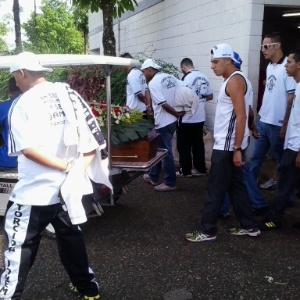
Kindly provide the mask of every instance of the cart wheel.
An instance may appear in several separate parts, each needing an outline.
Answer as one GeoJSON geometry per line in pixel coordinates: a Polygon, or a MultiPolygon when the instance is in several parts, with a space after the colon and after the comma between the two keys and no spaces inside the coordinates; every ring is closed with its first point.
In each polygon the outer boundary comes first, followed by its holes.
{"type": "Polygon", "coordinates": [[[50,239],[56,239],[55,230],[53,226],[51,225],[53,224],[49,224],[46,228],[43,233],[44,236],[50,239]]]}

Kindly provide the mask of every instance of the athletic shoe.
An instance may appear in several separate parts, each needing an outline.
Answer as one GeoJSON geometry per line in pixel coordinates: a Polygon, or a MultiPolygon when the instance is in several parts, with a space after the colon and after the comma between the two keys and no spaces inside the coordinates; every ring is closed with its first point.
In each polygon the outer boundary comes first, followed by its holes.
{"type": "Polygon", "coordinates": [[[95,295],[97,296],[83,296],[83,300],[100,300],[100,295],[95,295]]]}
{"type": "Polygon", "coordinates": [[[198,177],[207,175],[207,173],[206,172],[202,173],[204,172],[198,172],[197,170],[193,170],[192,168],[191,172],[192,176],[194,176],[198,177]]]}
{"type": "Polygon", "coordinates": [[[272,178],[269,179],[269,180],[262,184],[260,184],[260,188],[263,189],[269,190],[271,189],[275,189],[277,185],[277,181],[272,178]]]}
{"type": "Polygon", "coordinates": [[[280,223],[276,223],[268,220],[267,219],[262,221],[258,224],[260,229],[260,230],[265,231],[274,230],[276,229],[280,229],[281,228],[281,224],[280,223]]]}
{"type": "Polygon", "coordinates": [[[153,182],[148,174],[144,174],[143,177],[144,181],[154,186],[158,185],[160,183],[156,182],[158,183],[153,182]]]}
{"type": "Polygon", "coordinates": [[[235,235],[240,235],[238,236],[245,235],[252,236],[256,236],[260,235],[260,230],[258,229],[251,229],[235,228],[231,228],[230,230],[230,234],[235,235]]]}
{"type": "Polygon", "coordinates": [[[157,191],[161,192],[172,191],[177,189],[177,188],[175,185],[174,187],[166,185],[165,183],[161,183],[161,184],[155,186],[154,189],[157,191]]]}
{"type": "Polygon", "coordinates": [[[182,171],[182,168],[181,168],[176,172],[176,176],[178,177],[191,178],[192,176],[192,174],[190,174],[184,175],[182,171]]]}
{"type": "Polygon", "coordinates": [[[70,282],[69,287],[72,293],[77,294],[79,294],[77,295],[84,297],[81,299],[86,300],[98,300],[100,299],[100,295],[99,294],[94,296],[90,296],[82,295],[78,292],[77,288],[71,283],[70,282]]]}
{"type": "Polygon", "coordinates": [[[198,242],[211,241],[215,241],[216,239],[216,235],[210,235],[202,233],[198,231],[194,231],[196,232],[193,232],[185,234],[186,239],[191,242],[198,242]]]}

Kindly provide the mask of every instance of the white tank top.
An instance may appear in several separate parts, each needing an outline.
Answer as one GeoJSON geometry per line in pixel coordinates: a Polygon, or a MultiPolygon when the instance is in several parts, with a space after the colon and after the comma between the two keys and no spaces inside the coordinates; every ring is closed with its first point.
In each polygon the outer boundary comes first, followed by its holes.
{"type": "MultiPolygon", "coordinates": [[[[236,116],[234,110],[233,104],[231,98],[226,94],[226,90],[227,84],[231,77],[238,74],[244,78],[247,86],[247,89],[244,98],[247,118],[248,120],[249,109],[249,105],[251,105],[253,101],[253,93],[250,86],[249,81],[244,75],[241,71],[235,71],[224,81],[221,87],[217,101],[216,112],[215,116],[214,129],[214,149],[228,151],[233,151],[234,141],[235,143],[236,120],[236,116]]],[[[248,144],[249,131],[248,126],[246,121],[244,137],[241,146],[242,150],[246,148],[248,144]]]]}

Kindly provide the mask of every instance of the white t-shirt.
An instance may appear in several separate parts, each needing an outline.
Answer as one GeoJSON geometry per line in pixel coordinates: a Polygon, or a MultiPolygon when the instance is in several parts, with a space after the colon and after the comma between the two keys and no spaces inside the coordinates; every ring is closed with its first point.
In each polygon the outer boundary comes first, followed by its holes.
{"type": "Polygon", "coordinates": [[[213,93],[210,86],[208,79],[204,74],[197,70],[193,69],[192,68],[182,79],[182,80],[186,85],[188,87],[192,89],[197,95],[199,99],[199,105],[197,111],[193,116],[189,117],[188,115],[184,115],[182,118],[182,122],[185,123],[195,123],[204,122],[205,120],[205,107],[206,97],[212,95],[213,93]]]}
{"type": "Polygon", "coordinates": [[[133,68],[131,70],[127,76],[126,92],[127,96],[126,103],[127,106],[132,109],[136,108],[141,111],[143,112],[147,109],[145,103],[141,102],[138,97],[137,95],[141,93],[145,96],[145,91],[147,88],[146,80],[143,74],[139,69],[133,68]]]}
{"type": "MultiPolygon", "coordinates": [[[[232,76],[238,74],[244,77],[247,87],[244,99],[247,118],[248,120],[250,97],[251,93],[248,81],[241,71],[235,71],[224,81],[222,85],[219,93],[217,102],[215,118],[214,127],[214,137],[215,141],[213,149],[228,151],[233,151],[234,141],[235,143],[236,120],[236,116],[234,110],[233,104],[231,99],[226,93],[226,87],[229,80],[232,76]]],[[[246,121],[244,136],[241,146],[242,150],[246,148],[248,144],[249,131],[247,122],[246,121]]]]}
{"type": "MultiPolygon", "coordinates": [[[[65,114],[61,106],[61,99],[57,98],[56,89],[59,85],[48,82],[37,84],[18,98],[14,103],[10,111],[10,122],[11,130],[9,138],[9,155],[18,156],[18,181],[15,186],[12,194],[10,200],[19,204],[44,206],[54,204],[59,202],[58,195],[59,189],[65,178],[66,174],[60,171],[46,167],[34,162],[23,155],[21,151],[24,149],[38,146],[44,149],[50,155],[59,157],[67,160],[71,158],[77,158],[77,150],[75,146],[66,147],[63,142],[63,138],[65,119],[65,114]]],[[[85,147],[81,152],[89,152],[93,150],[95,145],[91,145],[91,141],[87,132],[88,127],[79,129],[81,138],[85,147]]]]}
{"type": "Polygon", "coordinates": [[[266,84],[261,107],[259,113],[261,122],[278,126],[282,126],[286,110],[288,99],[288,94],[294,93],[296,85],[294,78],[287,75],[285,68],[287,58],[284,58],[283,61],[276,64],[270,63],[267,68],[266,75],[266,84]]]}
{"type": "Polygon", "coordinates": [[[152,101],[153,111],[154,111],[155,127],[156,129],[164,127],[176,121],[178,119],[167,111],[161,106],[166,103],[171,106],[174,100],[176,88],[180,86],[184,86],[183,82],[177,79],[172,75],[164,73],[158,72],[154,76],[149,83],[149,89],[152,101]]]}
{"type": "Polygon", "coordinates": [[[291,111],[288,123],[287,129],[284,146],[284,149],[290,149],[298,152],[300,149],[300,83],[298,83],[296,87],[295,96],[293,101],[293,105],[291,111]]]}

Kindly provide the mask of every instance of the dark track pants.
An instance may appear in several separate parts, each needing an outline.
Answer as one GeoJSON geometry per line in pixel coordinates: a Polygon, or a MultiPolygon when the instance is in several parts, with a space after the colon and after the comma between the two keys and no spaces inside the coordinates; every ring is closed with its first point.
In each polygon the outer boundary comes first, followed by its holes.
{"type": "Polygon", "coordinates": [[[205,156],[205,150],[203,138],[203,130],[204,122],[194,123],[183,123],[181,121],[176,130],[177,138],[177,148],[179,155],[179,160],[180,166],[184,175],[190,175],[193,165],[196,170],[201,173],[206,173],[205,156]]]}
{"type": "Polygon", "coordinates": [[[88,265],[88,260],[83,235],[79,226],[72,225],[68,215],[62,208],[61,203],[47,206],[34,206],[22,205],[9,201],[5,217],[5,229],[8,240],[8,247],[5,253],[5,270],[1,277],[0,298],[9,299],[20,299],[24,289],[26,279],[35,259],[41,239],[41,234],[48,224],[51,223],[55,230],[58,249],[61,261],[67,272],[73,285],[77,288],[80,293],[90,296],[97,295],[99,292],[98,284],[94,281],[94,274],[88,265]]]}
{"type": "Polygon", "coordinates": [[[281,165],[281,171],[277,185],[276,191],[275,192],[275,196],[271,207],[267,215],[268,219],[276,223],[281,223],[282,218],[285,210],[289,204],[291,196],[294,192],[295,187],[300,177],[300,168],[297,168],[295,163],[298,152],[294,151],[290,149],[286,149],[284,152],[281,165]]]}
{"type": "Polygon", "coordinates": [[[200,226],[200,231],[206,234],[215,234],[217,231],[217,224],[219,212],[227,191],[229,194],[237,221],[240,223],[242,228],[247,229],[254,229],[258,228],[254,218],[251,206],[243,180],[243,168],[235,167],[233,163],[233,151],[223,151],[214,149],[212,153],[211,166],[205,196],[206,196],[202,218],[200,226]]]}

